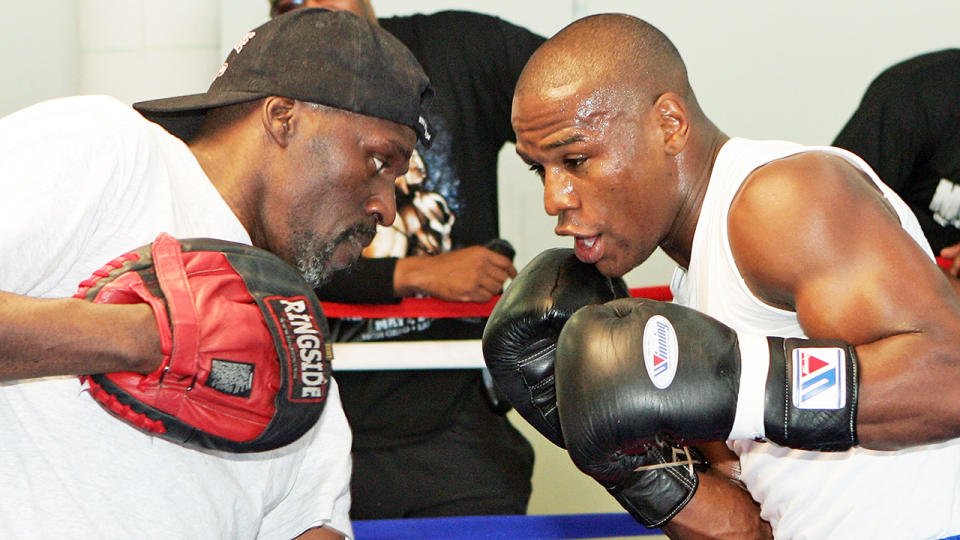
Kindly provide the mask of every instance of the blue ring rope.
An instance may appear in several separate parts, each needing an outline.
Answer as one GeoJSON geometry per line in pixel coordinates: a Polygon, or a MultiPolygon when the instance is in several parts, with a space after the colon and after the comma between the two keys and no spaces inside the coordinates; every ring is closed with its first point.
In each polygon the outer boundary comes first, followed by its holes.
{"type": "MultiPolygon", "coordinates": [[[[627,513],[608,513],[604,514],[584,514],[479,516],[353,521],[355,540],[397,540],[418,539],[469,540],[549,540],[599,538],[633,536],[663,535],[660,529],[647,529],[635,521],[627,513]]],[[[960,540],[959,534],[941,540],[960,540]]]]}
{"type": "Polygon", "coordinates": [[[380,540],[433,539],[456,540],[549,540],[595,538],[626,536],[657,535],[664,534],[658,529],[646,529],[626,513],[605,513],[601,514],[515,515],[420,518],[377,520],[359,520],[353,522],[355,540],[380,540]]]}

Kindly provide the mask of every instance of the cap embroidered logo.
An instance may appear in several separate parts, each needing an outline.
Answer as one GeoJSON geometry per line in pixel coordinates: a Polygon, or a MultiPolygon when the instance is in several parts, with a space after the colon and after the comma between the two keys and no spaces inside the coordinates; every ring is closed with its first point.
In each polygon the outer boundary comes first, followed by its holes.
{"type": "Polygon", "coordinates": [[[250,31],[242,37],[234,47],[237,54],[240,54],[245,45],[254,37],[256,36],[256,31],[250,31]]]}

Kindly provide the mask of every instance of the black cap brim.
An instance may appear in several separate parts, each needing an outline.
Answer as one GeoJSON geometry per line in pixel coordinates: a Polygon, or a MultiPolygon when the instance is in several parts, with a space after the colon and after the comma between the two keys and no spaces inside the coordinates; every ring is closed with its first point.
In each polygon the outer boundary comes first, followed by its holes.
{"type": "Polygon", "coordinates": [[[347,11],[332,11],[320,8],[303,8],[277,17],[244,35],[231,51],[206,93],[134,103],[134,108],[178,137],[189,141],[202,124],[207,110],[274,95],[325,105],[410,126],[424,147],[429,147],[434,136],[423,112],[433,94],[428,78],[414,56],[397,38],[370,21],[347,11]]]}
{"type": "Polygon", "coordinates": [[[260,92],[229,91],[212,94],[208,93],[196,94],[153,100],[135,103],[133,107],[148,119],[162,126],[172,134],[186,141],[190,140],[203,123],[207,110],[217,107],[231,105],[259,99],[268,95],[260,92]]]}

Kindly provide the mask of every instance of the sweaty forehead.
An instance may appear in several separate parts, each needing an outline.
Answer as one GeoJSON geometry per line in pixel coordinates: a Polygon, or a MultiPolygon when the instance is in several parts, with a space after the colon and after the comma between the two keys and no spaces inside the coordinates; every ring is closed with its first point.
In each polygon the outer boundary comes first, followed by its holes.
{"type": "Polygon", "coordinates": [[[566,30],[550,39],[533,54],[524,69],[516,86],[515,95],[531,93],[568,92],[572,89],[584,94],[602,91],[605,97],[622,97],[637,102],[650,102],[665,91],[684,92],[685,84],[674,84],[681,82],[682,64],[678,58],[658,52],[662,47],[652,45],[630,33],[617,33],[614,28],[597,23],[577,25],[571,30],[566,30]]]}
{"type": "Polygon", "coordinates": [[[571,83],[558,86],[546,87],[534,91],[528,87],[528,92],[516,94],[513,102],[512,119],[514,129],[519,132],[564,126],[572,127],[581,126],[585,127],[606,121],[610,117],[619,115],[628,109],[622,89],[610,86],[597,86],[580,83],[571,83]]]}

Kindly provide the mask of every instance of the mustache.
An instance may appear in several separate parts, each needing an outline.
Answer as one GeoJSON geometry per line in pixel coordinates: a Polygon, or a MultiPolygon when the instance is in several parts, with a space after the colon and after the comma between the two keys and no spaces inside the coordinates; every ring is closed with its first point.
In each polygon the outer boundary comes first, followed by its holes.
{"type": "Polygon", "coordinates": [[[365,223],[357,223],[352,225],[341,232],[337,237],[335,241],[336,244],[357,240],[362,246],[366,246],[370,244],[377,232],[377,225],[376,221],[365,223]]]}

